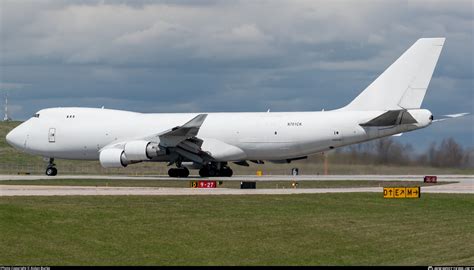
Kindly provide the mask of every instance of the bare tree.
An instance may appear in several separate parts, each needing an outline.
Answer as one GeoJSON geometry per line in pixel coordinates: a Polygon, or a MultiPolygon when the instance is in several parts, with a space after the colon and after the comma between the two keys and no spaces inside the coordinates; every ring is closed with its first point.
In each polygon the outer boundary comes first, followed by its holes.
{"type": "Polygon", "coordinates": [[[349,146],[345,148],[334,151],[331,159],[335,162],[342,163],[379,164],[414,165],[432,166],[437,167],[458,167],[466,165],[471,167],[474,163],[474,149],[466,151],[452,138],[443,139],[441,143],[432,142],[427,150],[423,153],[416,155],[411,144],[404,144],[391,137],[388,137],[377,140],[349,146]]]}
{"type": "Polygon", "coordinates": [[[431,166],[440,167],[460,167],[465,163],[466,159],[466,155],[462,147],[452,138],[443,139],[438,148],[435,142],[431,144],[427,154],[429,162],[431,166]]]}

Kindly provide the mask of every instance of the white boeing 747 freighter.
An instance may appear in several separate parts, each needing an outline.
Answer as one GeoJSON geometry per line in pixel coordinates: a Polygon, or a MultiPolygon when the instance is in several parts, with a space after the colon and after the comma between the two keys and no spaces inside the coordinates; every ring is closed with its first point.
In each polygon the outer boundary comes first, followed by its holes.
{"type": "MultiPolygon", "coordinates": [[[[201,177],[224,176],[233,176],[229,163],[248,166],[248,161],[259,163],[264,161],[287,162],[305,158],[309,155],[348,145],[423,128],[431,124],[434,119],[430,111],[420,108],[445,40],[444,38],[422,38],[417,41],[347,106],[331,111],[297,112],[225,113],[153,113],[149,114],[99,108],[52,108],[40,110],[31,118],[6,135],[7,143],[24,152],[49,158],[46,175],[57,175],[54,159],[99,160],[104,168],[121,167],[140,162],[167,162],[174,167],[168,171],[170,177],[187,177],[190,169],[198,169],[201,177]]],[[[465,114],[458,114],[447,117],[457,117],[465,114]]]]}

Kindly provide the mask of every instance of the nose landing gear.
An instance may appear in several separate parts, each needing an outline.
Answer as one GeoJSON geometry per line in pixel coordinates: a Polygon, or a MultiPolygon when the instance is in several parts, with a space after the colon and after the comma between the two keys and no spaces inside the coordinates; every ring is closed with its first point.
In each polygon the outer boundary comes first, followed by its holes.
{"type": "Polygon", "coordinates": [[[54,164],[54,158],[50,158],[45,173],[48,176],[56,176],[57,174],[57,169],[55,167],[56,164],[54,164]]]}

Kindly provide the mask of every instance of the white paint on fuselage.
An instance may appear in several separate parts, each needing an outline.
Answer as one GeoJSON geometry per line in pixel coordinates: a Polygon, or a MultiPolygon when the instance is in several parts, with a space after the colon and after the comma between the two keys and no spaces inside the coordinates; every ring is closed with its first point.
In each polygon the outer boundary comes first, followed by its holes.
{"type": "MultiPolygon", "coordinates": [[[[385,112],[383,111],[343,111],[339,110],[315,112],[213,113],[209,113],[196,136],[201,139],[212,138],[237,147],[243,150],[247,160],[279,160],[305,156],[330,149],[425,127],[431,123],[429,110],[411,110],[411,113],[419,123],[415,124],[381,128],[363,128],[359,125],[385,112]]],[[[160,133],[183,124],[198,115],[198,113],[140,113],[107,109],[85,108],[52,108],[39,111],[39,117],[32,117],[10,133],[23,134],[21,138],[9,134],[9,142],[17,148],[28,153],[54,158],[94,160],[99,159],[99,150],[112,143],[133,140],[160,133]],[[55,142],[49,142],[48,135],[51,128],[55,128],[55,142]],[[17,138],[13,142],[11,138],[17,138]]]]}

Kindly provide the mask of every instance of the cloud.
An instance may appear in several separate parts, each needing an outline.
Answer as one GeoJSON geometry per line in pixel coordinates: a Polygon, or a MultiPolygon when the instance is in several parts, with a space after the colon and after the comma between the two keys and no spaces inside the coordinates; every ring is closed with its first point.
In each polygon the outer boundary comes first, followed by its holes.
{"type": "Polygon", "coordinates": [[[22,83],[14,83],[4,82],[0,82],[0,90],[7,91],[17,90],[22,89],[28,86],[28,84],[22,83]]]}
{"type": "MultiPolygon", "coordinates": [[[[23,119],[42,107],[63,106],[102,106],[142,111],[265,111],[269,107],[274,111],[292,111],[330,109],[345,105],[352,99],[420,37],[447,36],[447,41],[423,105],[437,114],[473,110],[473,14],[471,1],[314,1],[310,0],[280,1],[188,1],[127,1],[20,1],[6,0],[0,2],[1,22],[0,84],[16,89],[11,94],[11,100],[20,106],[15,115],[23,119]]],[[[472,131],[456,132],[463,142],[472,145],[472,131]]]]}

